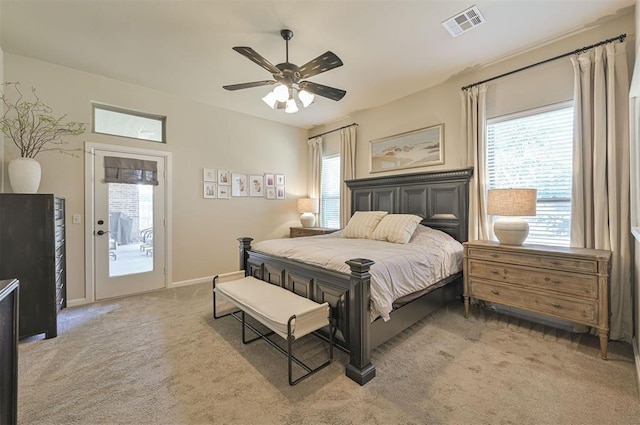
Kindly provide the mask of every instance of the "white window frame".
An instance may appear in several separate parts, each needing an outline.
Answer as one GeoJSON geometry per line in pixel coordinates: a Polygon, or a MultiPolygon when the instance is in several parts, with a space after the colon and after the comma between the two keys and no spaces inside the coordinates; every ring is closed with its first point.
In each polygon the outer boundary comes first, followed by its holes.
{"type": "Polygon", "coordinates": [[[338,181],[338,193],[337,198],[331,197],[331,199],[337,199],[338,209],[337,222],[335,226],[329,226],[326,220],[326,216],[324,206],[323,188],[324,178],[324,169],[325,161],[329,159],[334,159],[338,158],[339,164],[342,159],[340,154],[333,154],[322,157],[323,164],[321,172],[320,203],[320,226],[325,227],[339,229],[340,227],[340,202],[341,194],[340,196],[341,188],[341,176],[339,176],[338,181]]]}
{"type": "MultiPolygon", "coordinates": [[[[562,109],[571,108],[575,110],[573,100],[549,105],[489,119],[486,124],[487,156],[487,176],[486,189],[501,188],[505,187],[493,187],[491,178],[489,175],[489,126],[499,123],[537,115],[562,109]]],[[[571,225],[570,221],[571,201],[572,203],[571,195],[567,198],[564,197],[560,198],[556,197],[552,198],[542,198],[539,190],[537,202],[539,206],[540,204],[569,203],[569,222],[568,226],[569,236],[548,236],[546,237],[542,234],[536,236],[535,229],[535,222],[536,218],[526,218],[530,223],[530,236],[525,243],[543,243],[538,241],[544,240],[543,244],[561,246],[570,246],[570,231],[571,225]],[[533,238],[531,231],[533,229],[533,238]]],[[[496,217],[489,217],[492,223],[496,217]]],[[[569,177],[574,172],[569,169],[569,177]]],[[[571,139],[573,143],[573,136],[571,139]]]]}
{"type": "Polygon", "coordinates": [[[92,102],[92,118],[91,129],[92,133],[133,139],[136,140],[141,140],[154,143],[161,143],[166,144],[166,116],[137,111],[116,106],[103,104],[95,102],[92,102]],[[106,111],[111,112],[157,121],[161,123],[161,135],[160,140],[156,140],[145,138],[129,136],[113,133],[96,131],[96,110],[106,111]]]}

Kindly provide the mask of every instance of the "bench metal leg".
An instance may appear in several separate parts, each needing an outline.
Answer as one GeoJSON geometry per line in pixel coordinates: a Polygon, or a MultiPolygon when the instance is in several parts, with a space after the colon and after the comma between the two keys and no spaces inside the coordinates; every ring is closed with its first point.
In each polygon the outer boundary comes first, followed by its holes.
{"type": "Polygon", "coordinates": [[[301,381],[323,369],[331,364],[333,359],[333,346],[334,324],[330,314],[329,319],[329,359],[324,363],[314,369],[312,369],[293,356],[293,342],[295,338],[291,333],[291,323],[294,318],[295,320],[295,314],[289,318],[287,327],[288,329],[287,345],[288,369],[288,381],[290,386],[295,385],[301,381]],[[304,369],[308,372],[293,381],[292,374],[292,361],[294,361],[304,369]]]}
{"type": "Polygon", "coordinates": [[[213,288],[213,315],[214,319],[218,319],[224,317],[240,312],[242,310],[236,310],[222,315],[218,315],[217,313],[216,294],[215,288],[216,284],[216,278],[218,277],[214,277],[212,282],[213,288]]]}

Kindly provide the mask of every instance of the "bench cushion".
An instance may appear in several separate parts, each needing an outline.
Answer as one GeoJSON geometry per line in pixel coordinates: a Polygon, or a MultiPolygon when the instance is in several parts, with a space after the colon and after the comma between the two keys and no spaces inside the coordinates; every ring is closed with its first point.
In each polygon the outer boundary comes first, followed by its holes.
{"type": "Polygon", "coordinates": [[[284,338],[287,339],[287,323],[290,317],[294,315],[297,317],[292,321],[292,334],[295,338],[299,338],[329,324],[329,303],[320,304],[280,287],[252,277],[245,277],[241,279],[218,283],[214,286],[216,293],[223,296],[260,322],[284,338]]]}

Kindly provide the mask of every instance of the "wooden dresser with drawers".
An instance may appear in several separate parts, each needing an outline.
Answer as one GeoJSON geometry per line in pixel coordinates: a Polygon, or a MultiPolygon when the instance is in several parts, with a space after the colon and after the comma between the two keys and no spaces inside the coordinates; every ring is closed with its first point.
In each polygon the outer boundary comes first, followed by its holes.
{"type": "Polygon", "coordinates": [[[464,289],[465,317],[469,314],[470,298],[491,302],[547,315],[599,329],[601,357],[607,359],[607,345],[609,330],[609,307],[608,292],[610,259],[611,255],[610,251],[590,249],[570,248],[535,245],[514,246],[501,244],[491,241],[472,241],[464,243],[464,289]]]}

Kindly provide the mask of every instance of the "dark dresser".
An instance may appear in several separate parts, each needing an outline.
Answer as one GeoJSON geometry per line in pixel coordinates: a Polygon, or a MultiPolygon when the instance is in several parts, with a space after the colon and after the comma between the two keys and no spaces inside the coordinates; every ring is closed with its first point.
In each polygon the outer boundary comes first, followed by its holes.
{"type": "Polygon", "coordinates": [[[24,337],[44,333],[46,338],[57,337],[57,313],[66,306],[66,263],[65,240],[65,200],[52,194],[0,194],[0,279],[16,278],[20,281],[19,302],[19,337],[24,337]]]}
{"type": "Polygon", "coordinates": [[[0,394],[0,424],[17,424],[17,419],[18,363],[18,304],[19,282],[13,278],[8,280],[0,280],[0,394]]]}

